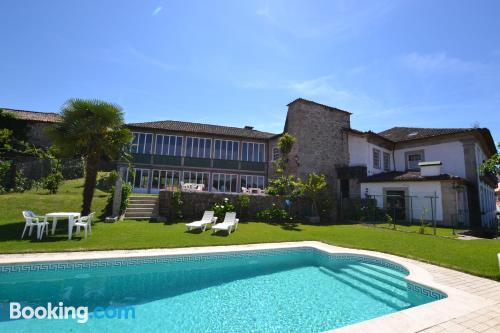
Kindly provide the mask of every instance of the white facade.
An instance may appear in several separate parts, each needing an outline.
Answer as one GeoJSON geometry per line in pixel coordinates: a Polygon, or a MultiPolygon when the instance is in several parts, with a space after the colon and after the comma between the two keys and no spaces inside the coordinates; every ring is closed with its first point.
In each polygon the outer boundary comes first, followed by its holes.
{"type": "Polygon", "coordinates": [[[362,195],[368,195],[376,199],[378,208],[386,208],[385,195],[387,190],[396,190],[405,191],[406,197],[412,197],[411,202],[408,198],[405,204],[407,219],[418,220],[423,216],[426,221],[432,220],[432,214],[431,207],[434,207],[434,218],[438,223],[443,221],[443,209],[441,187],[440,181],[415,181],[413,182],[387,182],[365,183],[360,183],[362,195]],[[433,201],[431,206],[431,199],[433,201]]]}
{"type": "Polygon", "coordinates": [[[442,173],[446,173],[455,176],[466,178],[464,151],[463,144],[459,141],[454,141],[452,142],[424,145],[415,147],[400,149],[396,149],[394,152],[395,166],[396,164],[396,171],[406,171],[406,153],[417,151],[424,151],[424,161],[442,161],[442,173]]]}
{"type": "MultiPolygon", "coordinates": [[[[421,155],[421,162],[441,161],[441,174],[447,174],[465,179],[473,184],[477,184],[477,195],[481,216],[481,223],[483,227],[492,227],[496,222],[496,212],[495,193],[493,188],[481,180],[480,166],[487,157],[479,143],[475,144],[474,154],[475,165],[467,165],[467,167],[478,171],[475,179],[470,179],[470,169],[469,170],[469,177],[466,172],[466,158],[463,142],[458,138],[454,141],[414,145],[409,142],[401,148],[389,150],[367,141],[370,134],[349,133],[348,138],[350,166],[366,165],[368,177],[381,173],[391,171],[405,172],[410,171],[418,171],[418,169],[410,169],[409,155],[413,155],[412,164],[416,165],[415,156],[421,155]],[[385,169],[382,162],[379,169],[375,167],[378,161],[374,157],[374,149],[380,151],[380,160],[384,153],[388,153],[390,157],[389,169],[385,169]]],[[[360,191],[361,195],[365,193],[382,197],[385,188],[405,188],[410,196],[415,195],[420,197],[430,196],[435,193],[441,199],[441,187],[439,182],[419,181],[407,182],[394,181],[383,183],[362,183],[360,191]]],[[[422,213],[423,206],[418,203],[411,209],[412,219],[418,219],[422,213]]],[[[443,217],[442,200],[438,199],[436,210],[436,220],[441,221],[443,217]]],[[[461,211],[468,211],[468,205],[464,207],[457,207],[461,211]]],[[[383,207],[384,201],[379,201],[379,207],[383,207]]],[[[400,148],[403,144],[397,144],[400,148]]],[[[430,207],[429,203],[424,207],[430,207]]]]}
{"type": "Polygon", "coordinates": [[[349,135],[348,140],[350,161],[349,166],[358,166],[362,165],[367,167],[367,172],[368,176],[369,176],[384,172],[393,171],[393,160],[392,151],[374,144],[368,142],[366,138],[358,136],[353,135],[349,135]],[[379,150],[380,152],[380,168],[374,167],[374,149],[379,150]],[[384,168],[384,153],[388,154],[389,157],[388,170],[384,168]]]}

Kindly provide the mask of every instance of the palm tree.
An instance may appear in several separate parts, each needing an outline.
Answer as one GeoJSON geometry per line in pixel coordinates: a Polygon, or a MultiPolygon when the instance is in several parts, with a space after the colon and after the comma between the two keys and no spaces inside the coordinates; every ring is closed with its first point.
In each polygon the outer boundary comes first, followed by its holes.
{"type": "Polygon", "coordinates": [[[113,159],[118,159],[124,155],[128,146],[132,139],[132,134],[124,125],[124,115],[122,109],[117,105],[94,99],[89,100],[83,99],[70,99],[63,106],[61,111],[62,121],[49,130],[49,135],[54,139],[54,144],[63,156],[82,156],[85,160],[85,178],[83,196],[82,215],[88,215],[91,210],[91,206],[97,179],[98,166],[101,158],[106,157],[113,159]]]}

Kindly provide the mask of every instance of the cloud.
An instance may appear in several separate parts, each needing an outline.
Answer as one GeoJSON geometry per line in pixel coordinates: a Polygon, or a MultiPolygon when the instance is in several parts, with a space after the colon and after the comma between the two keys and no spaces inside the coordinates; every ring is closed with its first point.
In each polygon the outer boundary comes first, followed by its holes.
{"type": "Polygon", "coordinates": [[[269,1],[265,1],[256,11],[256,15],[260,16],[266,23],[275,28],[299,38],[316,38],[327,37],[331,40],[340,38],[345,39],[364,31],[370,26],[381,20],[389,14],[399,3],[389,0],[381,0],[376,2],[360,2],[352,1],[326,2],[326,5],[308,6],[307,2],[279,1],[272,1],[272,8],[269,1]]]}
{"type": "Polygon", "coordinates": [[[161,12],[163,8],[162,6],[157,6],[159,7],[156,7],[152,14],[152,16],[155,16],[161,12]]]}
{"type": "Polygon", "coordinates": [[[297,94],[301,96],[308,97],[328,97],[329,99],[342,100],[347,100],[352,98],[351,94],[347,91],[338,89],[334,87],[331,81],[334,78],[330,75],[308,80],[291,82],[288,84],[288,88],[297,94]]]}
{"type": "Polygon", "coordinates": [[[461,73],[474,71],[482,67],[480,63],[468,62],[461,59],[448,56],[445,52],[441,52],[432,54],[420,54],[416,52],[412,52],[402,57],[402,61],[405,66],[417,72],[424,73],[432,72],[453,73],[461,73]]]}
{"type": "Polygon", "coordinates": [[[271,14],[270,12],[269,3],[267,2],[265,2],[264,6],[258,9],[257,8],[256,14],[265,18],[270,21],[273,21],[274,19],[271,14]]]}
{"type": "Polygon", "coordinates": [[[158,68],[164,71],[171,71],[175,69],[175,66],[169,64],[162,61],[162,60],[152,57],[149,56],[143,53],[132,47],[128,49],[131,55],[147,64],[158,68]]]}

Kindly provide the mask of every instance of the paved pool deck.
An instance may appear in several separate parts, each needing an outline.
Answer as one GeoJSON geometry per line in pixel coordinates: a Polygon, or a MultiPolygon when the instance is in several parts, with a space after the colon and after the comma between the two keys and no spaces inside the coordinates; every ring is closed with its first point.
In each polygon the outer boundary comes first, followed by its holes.
{"type": "Polygon", "coordinates": [[[448,297],[440,300],[330,331],[340,333],[362,332],[367,333],[375,332],[379,333],[430,332],[500,332],[500,282],[474,276],[449,269],[405,258],[378,252],[345,248],[312,241],[299,242],[224,246],[186,248],[134,250],[72,252],[15,254],[0,255],[0,264],[30,264],[42,262],[143,257],[241,251],[301,247],[307,246],[331,253],[360,254],[385,259],[404,266],[410,273],[406,280],[445,292],[448,297]]]}

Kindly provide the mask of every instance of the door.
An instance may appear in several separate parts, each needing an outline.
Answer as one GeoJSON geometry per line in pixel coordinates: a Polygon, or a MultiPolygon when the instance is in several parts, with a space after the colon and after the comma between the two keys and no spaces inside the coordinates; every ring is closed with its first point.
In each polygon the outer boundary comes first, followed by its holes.
{"type": "Polygon", "coordinates": [[[134,184],[133,188],[133,192],[138,193],[148,193],[149,180],[150,176],[150,170],[148,169],[134,169],[134,179],[133,184],[134,184]]]}
{"type": "Polygon", "coordinates": [[[386,192],[386,205],[387,213],[396,220],[406,220],[405,193],[404,191],[391,190],[386,192]]]}

